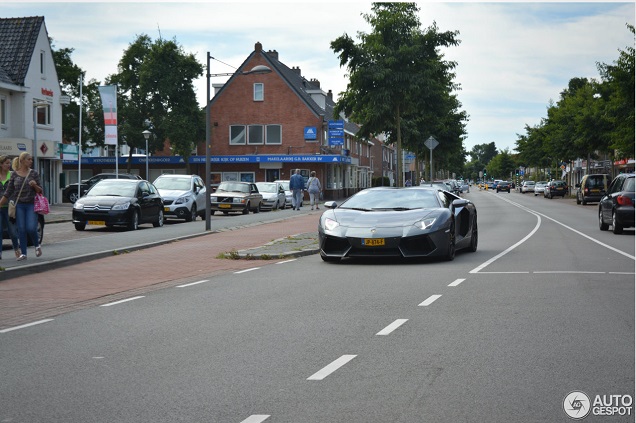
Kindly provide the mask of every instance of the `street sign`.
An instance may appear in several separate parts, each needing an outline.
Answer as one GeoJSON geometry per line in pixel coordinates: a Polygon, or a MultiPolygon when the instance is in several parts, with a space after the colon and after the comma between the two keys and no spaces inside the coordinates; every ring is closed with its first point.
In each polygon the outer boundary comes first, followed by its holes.
{"type": "Polygon", "coordinates": [[[332,146],[340,145],[340,146],[344,145],[344,120],[338,120],[336,121],[328,121],[328,135],[329,145],[332,146]]]}
{"type": "Polygon", "coordinates": [[[432,150],[440,143],[432,136],[430,136],[425,142],[425,146],[431,150],[432,150]]]}

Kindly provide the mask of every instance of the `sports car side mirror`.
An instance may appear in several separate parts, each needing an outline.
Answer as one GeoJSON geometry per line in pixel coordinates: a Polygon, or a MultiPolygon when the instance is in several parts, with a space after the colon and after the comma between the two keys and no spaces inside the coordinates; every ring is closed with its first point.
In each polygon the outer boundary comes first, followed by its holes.
{"type": "Polygon", "coordinates": [[[336,208],[338,204],[334,201],[328,201],[324,203],[324,207],[330,209],[334,209],[336,208]]]}
{"type": "Polygon", "coordinates": [[[469,205],[469,201],[465,199],[457,199],[452,202],[453,207],[465,207],[468,203],[469,205]]]}

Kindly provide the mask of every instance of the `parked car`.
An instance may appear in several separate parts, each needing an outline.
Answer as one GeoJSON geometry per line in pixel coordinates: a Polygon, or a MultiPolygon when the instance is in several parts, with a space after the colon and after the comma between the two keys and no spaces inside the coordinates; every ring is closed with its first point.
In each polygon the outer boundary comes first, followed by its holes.
{"type": "MultiPolygon", "coordinates": [[[[289,189],[290,181],[288,180],[277,180],[273,182],[281,183],[284,189],[286,198],[286,207],[292,207],[293,203],[291,190],[289,189]]],[[[302,199],[300,207],[302,207],[302,199]]]]}
{"type": "Polygon", "coordinates": [[[563,199],[568,190],[566,181],[561,180],[554,180],[549,182],[545,187],[544,194],[544,198],[548,198],[551,199],[556,196],[561,196],[563,199]]]}
{"type": "Polygon", "coordinates": [[[544,195],[545,189],[546,186],[548,182],[546,181],[539,181],[535,183],[534,192],[534,196],[540,195],[544,195]]]}
{"type": "Polygon", "coordinates": [[[475,204],[449,192],[423,186],[402,188],[382,187],[369,188],[358,192],[339,205],[334,201],[325,202],[326,211],[321,215],[318,228],[320,253],[322,260],[330,262],[349,257],[399,257],[410,258],[441,257],[447,260],[454,260],[456,250],[465,249],[476,252],[478,240],[477,215],[475,204]]]}
{"type": "Polygon", "coordinates": [[[630,228],[635,226],[635,210],[634,206],[635,196],[635,174],[619,174],[611,183],[606,193],[600,200],[598,213],[600,230],[605,231],[612,225],[613,233],[618,234],[622,233],[624,228],[630,228]]]}
{"type": "Polygon", "coordinates": [[[197,216],[204,217],[205,213],[206,200],[205,196],[207,192],[204,181],[197,175],[186,175],[164,174],[155,179],[153,183],[158,190],[163,201],[164,213],[164,217],[174,217],[179,219],[183,219],[188,222],[196,220],[197,216]]]}
{"type": "Polygon", "coordinates": [[[111,226],[125,226],[130,230],[137,230],[139,225],[145,223],[152,223],[154,227],[161,227],[164,223],[163,201],[156,187],[148,181],[133,179],[105,179],[92,186],[86,194],[77,200],[73,206],[72,216],[76,230],[83,231],[87,225],[111,226]]]}
{"type": "Polygon", "coordinates": [[[88,179],[81,181],[80,192],[79,197],[78,196],[78,183],[70,184],[63,188],[62,194],[64,200],[74,203],[78,198],[84,195],[90,188],[98,182],[104,179],[130,179],[141,180],[142,178],[138,175],[126,173],[100,173],[88,179]]]}
{"type": "Polygon", "coordinates": [[[255,183],[232,181],[226,181],[220,183],[214,194],[210,194],[211,208],[212,215],[216,211],[220,211],[226,215],[230,212],[241,212],[244,214],[248,214],[250,210],[254,213],[260,212],[262,206],[263,198],[258,189],[255,183]]]}
{"type": "Polygon", "coordinates": [[[461,181],[460,184],[460,188],[462,193],[470,193],[470,183],[469,185],[468,181],[461,181]]]}
{"type": "Polygon", "coordinates": [[[286,196],[285,191],[281,183],[277,182],[257,182],[256,185],[259,191],[263,195],[262,209],[273,210],[282,209],[286,209],[286,196]]]}
{"type": "Polygon", "coordinates": [[[598,202],[606,193],[608,185],[611,180],[610,175],[606,174],[589,174],[583,176],[580,183],[575,185],[577,189],[576,194],[576,203],[585,205],[589,202],[598,202]]]}
{"type": "Polygon", "coordinates": [[[509,193],[510,193],[511,187],[510,182],[508,181],[499,181],[496,188],[496,192],[505,191],[509,193]]]}
{"type": "Polygon", "coordinates": [[[534,192],[535,184],[535,182],[533,181],[524,181],[522,184],[521,189],[521,193],[534,192]]]}

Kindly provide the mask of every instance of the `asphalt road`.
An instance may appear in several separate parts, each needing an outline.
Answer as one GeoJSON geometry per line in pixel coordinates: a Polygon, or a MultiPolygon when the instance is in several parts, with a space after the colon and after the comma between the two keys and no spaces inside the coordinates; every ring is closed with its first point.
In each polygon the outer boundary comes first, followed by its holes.
{"type": "MultiPolygon", "coordinates": [[[[208,277],[198,283],[159,289],[137,297],[58,316],[54,321],[0,334],[0,421],[15,422],[352,422],[571,422],[564,410],[564,399],[571,391],[582,391],[592,399],[597,395],[634,395],[634,231],[619,235],[598,231],[595,205],[577,206],[570,201],[510,193],[474,192],[467,195],[478,206],[479,244],[477,253],[460,252],[453,262],[350,261],[324,264],[317,255],[279,262],[259,263],[252,268],[208,277]]],[[[630,416],[590,416],[584,421],[617,422],[634,421],[633,404],[630,416]]]]}

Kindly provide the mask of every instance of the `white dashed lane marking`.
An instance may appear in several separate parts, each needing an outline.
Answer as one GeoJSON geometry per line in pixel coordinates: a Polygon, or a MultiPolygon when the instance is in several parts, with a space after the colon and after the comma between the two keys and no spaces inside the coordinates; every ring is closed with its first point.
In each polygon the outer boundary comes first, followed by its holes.
{"type": "Polygon", "coordinates": [[[118,301],[106,304],[101,305],[101,307],[106,307],[116,305],[127,302],[142,298],[144,298],[144,296],[138,296],[134,297],[118,301]]]}
{"type": "Polygon", "coordinates": [[[466,280],[464,279],[458,279],[456,280],[447,286],[452,287],[453,287],[457,286],[462,283],[462,282],[466,280]]]}
{"type": "Polygon", "coordinates": [[[238,274],[239,274],[248,272],[260,269],[260,267],[256,267],[254,268],[250,268],[243,270],[235,272],[233,273],[238,274]]]}
{"type": "Polygon", "coordinates": [[[392,323],[388,326],[376,334],[377,335],[388,335],[407,321],[409,320],[407,319],[397,319],[392,323]]]}
{"type": "Polygon", "coordinates": [[[55,319],[45,319],[43,320],[37,321],[22,325],[1,330],[0,329],[0,333],[6,333],[12,331],[21,329],[40,324],[48,322],[53,320],[55,319]]]}
{"type": "Polygon", "coordinates": [[[433,295],[431,296],[421,303],[420,302],[419,306],[428,306],[441,297],[441,295],[433,295]]]}
{"type": "Polygon", "coordinates": [[[178,285],[177,288],[189,287],[190,286],[197,285],[202,283],[209,282],[209,280],[205,279],[207,280],[203,280],[186,284],[182,285],[178,285]]]}
{"type": "Polygon", "coordinates": [[[356,357],[356,355],[343,355],[328,365],[311,376],[306,379],[308,380],[322,380],[335,371],[356,357]]]}
{"type": "Polygon", "coordinates": [[[264,421],[270,417],[270,415],[251,415],[251,416],[239,423],[260,423],[264,421]]]}

